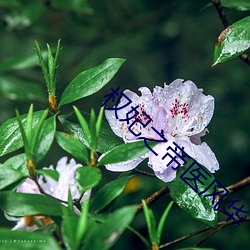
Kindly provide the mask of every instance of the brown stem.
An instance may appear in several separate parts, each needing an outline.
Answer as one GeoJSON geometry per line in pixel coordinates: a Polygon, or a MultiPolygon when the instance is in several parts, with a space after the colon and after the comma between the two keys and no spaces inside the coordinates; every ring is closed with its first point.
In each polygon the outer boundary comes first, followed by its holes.
{"type": "MultiPolygon", "coordinates": [[[[229,191],[229,194],[236,192],[250,185],[250,176],[247,177],[238,182],[231,185],[225,188],[229,191]]],[[[219,189],[219,191],[224,191],[224,189],[219,189]]]]}
{"type": "MultiPolygon", "coordinates": [[[[160,245],[159,248],[164,248],[178,243],[194,236],[204,232],[208,230],[213,229],[212,227],[208,226],[206,227],[205,227],[189,234],[179,238],[167,243],[160,245]]],[[[227,222],[223,221],[223,222],[218,223],[218,227],[212,231],[208,234],[206,236],[210,237],[211,236],[215,233],[228,226],[236,223],[235,221],[231,221],[227,222]],[[210,233],[214,232],[213,234],[210,233]]],[[[246,221],[250,221],[250,217],[248,217],[243,221],[241,221],[241,223],[246,221]]],[[[201,240],[195,245],[196,247],[198,243],[201,244],[204,240],[200,243],[199,243],[201,240]]]]}
{"type": "Polygon", "coordinates": [[[156,178],[155,174],[146,172],[141,170],[135,169],[134,168],[134,172],[139,173],[139,174],[147,176],[156,178]]]}
{"type": "MultiPolygon", "coordinates": [[[[232,220],[228,222],[223,222],[215,229],[210,232],[206,235],[193,246],[193,247],[197,247],[198,246],[208,239],[210,237],[219,231],[226,227],[230,225],[236,224],[236,222],[232,220]]],[[[245,220],[241,221],[238,219],[238,220],[240,223],[248,221],[250,221],[250,217],[247,217],[245,220]]]]}
{"type": "MultiPolygon", "coordinates": [[[[221,1],[219,0],[211,0],[211,2],[215,7],[221,20],[225,29],[226,28],[231,25],[230,24],[230,23],[226,15],[225,14],[225,13],[221,4],[221,1]]],[[[241,54],[239,57],[245,62],[249,65],[250,65],[250,60],[247,54],[241,54]]]]}
{"type": "MultiPolygon", "coordinates": [[[[166,187],[164,187],[157,191],[147,198],[145,200],[146,204],[149,205],[153,203],[160,198],[166,194],[169,193],[169,189],[166,185],[166,187]]],[[[137,210],[136,214],[140,213],[143,209],[143,205],[141,202],[139,205],[138,203],[137,210]]]]}

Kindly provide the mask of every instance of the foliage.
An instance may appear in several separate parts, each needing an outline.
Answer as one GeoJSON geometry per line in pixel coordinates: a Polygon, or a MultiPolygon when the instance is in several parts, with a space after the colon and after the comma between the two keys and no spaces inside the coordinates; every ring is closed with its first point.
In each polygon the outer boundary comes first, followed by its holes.
{"type": "MultiPolygon", "coordinates": [[[[120,249],[119,241],[126,243],[125,250],[133,245],[125,239],[137,236],[141,239],[144,248],[158,249],[164,241],[169,240],[166,236],[175,227],[179,227],[168,214],[174,202],[191,217],[187,217],[174,207],[170,212],[188,220],[187,227],[202,223],[215,228],[218,226],[218,211],[214,211],[211,199],[198,195],[179,177],[194,160],[187,160],[187,165],[179,169],[175,180],[166,184],[169,188],[172,201],[166,199],[162,201],[164,210],[159,206],[152,207],[157,211],[153,212],[150,199],[136,205],[142,198],[164,184],[159,180],[152,180],[149,176],[140,177],[139,172],[132,171],[118,176],[108,174],[103,165],[118,163],[122,165],[125,161],[131,161],[150,152],[149,148],[145,147],[144,141],[125,143],[113,133],[104,118],[103,97],[107,90],[106,85],[111,81],[108,89],[119,80],[119,75],[124,76],[127,70],[123,53],[113,53],[114,57],[106,59],[111,50],[122,44],[127,51],[130,46],[128,41],[133,41],[132,50],[149,49],[144,47],[144,40],[140,41],[140,32],[154,31],[156,35],[164,37],[169,45],[178,44],[178,26],[163,14],[164,10],[176,10],[170,3],[160,3],[136,1],[118,1],[112,4],[122,9],[122,16],[114,11],[112,20],[106,12],[110,2],[85,1],[73,0],[70,5],[66,0],[33,1],[29,3],[20,0],[0,1],[1,25],[7,28],[6,38],[17,31],[28,35],[27,44],[20,42],[20,48],[27,51],[34,39],[32,32],[46,32],[46,23],[44,15],[49,16],[48,22],[55,23],[55,27],[51,27],[53,40],[60,38],[54,48],[47,43],[47,50],[43,50],[39,44],[41,39],[35,40],[36,55],[9,56],[10,49],[3,53],[3,59],[0,63],[0,92],[3,97],[1,104],[2,123],[0,127],[0,207],[7,219],[20,221],[24,221],[26,230],[36,232],[11,231],[5,228],[0,228],[0,233],[5,242],[0,242],[0,249],[65,249],[120,249]],[[65,184],[67,195],[67,200],[47,192],[41,184],[46,177],[49,185],[59,181],[61,177],[58,169],[42,168],[56,159],[62,152],[74,158],[79,163],[69,186],[65,184]],[[66,42],[63,52],[60,45],[65,43],[62,30],[73,27],[67,39],[73,41],[74,52],[71,52],[66,42]],[[33,182],[38,191],[27,193],[17,191],[27,180],[33,182]],[[135,177],[140,181],[135,185],[136,197],[126,190],[135,177]],[[88,114],[88,100],[93,100],[93,104],[100,110],[96,116],[93,106],[88,114]],[[161,30],[156,32],[150,24],[155,19],[161,26],[161,30]],[[88,57],[84,50],[93,43],[96,50],[90,50],[88,57]],[[141,219],[138,215],[140,205],[144,211],[145,218],[141,219]],[[138,225],[148,228],[149,237],[141,231],[138,225]],[[124,24],[124,16],[129,20],[132,15],[137,17],[124,24]],[[15,118],[12,114],[14,109],[12,105],[18,106],[15,118]],[[37,57],[42,70],[37,72],[37,57]],[[45,82],[44,86],[37,84],[42,81],[42,71],[45,82]],[[83,29],[81,25],[89,22],[88,26],[83,29]],[[99,14],[98,19],[94,19],[95,13],[99,14]],[[130,29],[131,34],[126,34],[126,29],[130,29]],[[86,47],[81,47],[81,39],[86,47]],[[74,191],[78,193],[78,197],[74,197],[74,191]],[[67,87],[60,83],[68,82],[67,87]],[[71,15],[77,20],[72,22],[71,15]],[[99,41],[108,41],[104,45],[99,41]],[[144,192],[140,193],[140,184],[144,192]],[[85,55],[84,62],[80,58],[85,55]]],[[[224,63],[245,53],[250,47],[249,17],[244,16],[222,31],[215,45],[213,66],[220,64],[223,68],[224,63]]],[[[152,81],[149,75],[164,70],[153,53],[149,51],[150,57],[145,63],[140,57],[131,56],[134,62],[133,71],[137,71],[139,79],[152,81]],[[143,63],[147,65],[148,69],[143,70],[143,63]],[[156,61],[156,70],[152,63],[156,61]]],[[[221,6],[245,13],[249,10],[249,2],[224,0],[221,6]]],[[[124,90],[127,79],[125,75],[119,84],[124,90]]],[[[163,51],[159,51],[155,44],[156,56],[162,57],[163,51]]],[[[16,37],[14,49],[18,50],[19,43],[16,37]]],[[[129,73],[128,80],[133,79],[133,74],[129,73]]],[[[157,144],[151,142],[148,146],[153,147],[157,144]]],[[[210,183],[206,182],[203,186],[208,187],[210,183]]],[[[120,46],[117,51],[124,50],[120,46]]],[[[210,187],[209,194],[214,191],[210,187]]],[[[148,34],[146,38],[150,41],[148,34]]]]}

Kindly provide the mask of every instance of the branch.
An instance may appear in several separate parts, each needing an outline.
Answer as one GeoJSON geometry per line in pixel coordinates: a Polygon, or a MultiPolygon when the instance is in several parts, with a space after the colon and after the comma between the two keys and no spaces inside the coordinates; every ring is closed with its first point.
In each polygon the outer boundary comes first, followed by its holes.
{"type": "MultiPolygon", "coordinates": [[[[229,192],[229,194],[236,192],[250,185],[250,176],[247,177],[238,182],[227,187],[226,188],[229,192]]],[[[224,189],[220,189],[219,187],[219,191],[224,191],[224,189]]]]}
{"type": "Polygon", "coordinates": [[[147,176],[156,178],[155,174],[151,173],[136,169],[134,169],[134,172],[139,173],[139,174],[147,176]]]}
{"type": "MultiPolygon", "coordinates": [[[[208,239],[210,237],[224,228],[230,225],[236,224],[236,222],[232,220],[228,222],[223,222],[219,223],[219,226],[215,229],[210,232],[206,235],[193,246],[193,247],[197,247],[198,246],[208,239]]],[[[241,221],[238,219],[238,220],[240,223],[248,221],[250,221],[250,217],[247,217],[245,220],[241,221]]]]}
{"type": "MultiPolygon", "coordinates": [[[[159,248],[164,248],[178,243],[194,236],[204,232],[208,230],[212,229],[212,227],[208,226],[206,227],[205,227],[189,234],[172,241],[161,245],[160,244],[159,248]]],[[[231,221],[227,222],[223,221],[223,222],[218,223],[218,227],[212,231],[201,240],[197,243],[194,245],[197,246],[203,242],[208,238],[213,235],[213,234],[230,225],[236,224],[236,222],[235,221],[231,221]],[[206,239],[205,238],[206,236],[206,239]]],[[[248,217],[243,221],[241,221],[241,223],[246,221],[250,221],[250,217],[248,217]]]]}
{"type": "MultiPolygon", "coordinates": [[[[226,28],[231,25],[230,24],[230,23],[226,15],[225,14],[225,13],[221,4],[220,0],[211,0],[211,2],[215,7],[221,20],[225,29],[226,28]]],[[[250,65],[250,60],[247,54],[241,54],[239,57],[245,62],[249,65],[250,65]]]]}
{"type": "MultiPolygon", "coordinates": [[[[160,198],[166,194],[169,193],[169,189],[166,185],[166,187],[164,187],[157,191],[147,198],[145,200],[146,204],[149,205],[153,203],[160,198]]],[[[143,209],[143,205],[141,202],[139,205],[138,203],[137,210],[136,214],[140,213],[143,209]]]]}

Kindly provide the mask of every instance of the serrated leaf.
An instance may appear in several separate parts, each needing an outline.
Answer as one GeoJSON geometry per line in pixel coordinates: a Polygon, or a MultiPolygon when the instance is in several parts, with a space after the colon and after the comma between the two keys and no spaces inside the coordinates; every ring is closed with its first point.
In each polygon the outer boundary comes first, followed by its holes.
{"type": "Polygon", "coordinates": [[[214,62],[213,66],[219,63],[225,62],[231,59],[236,57],[241,54],[245,51],[250,47],[250,16],[244,18],[228,27],[220,34],[216,43],[214,53],[214,62]]]}
{"type": "MultiPolygon", "coordinates": [[[[120,162],[131,160],[141,156],[145,154],[149,151],[149,148],[145,145],[144,141],[135,141],[137,142],[133,142],[125,144],[120,145],[114,148],[109,152],[102,157],[100,161],[97,165],[98,166],[120,162]]],[[[155,146],[158,143],[154,142],[150,142],[147,144],[151,147],[155,146]]]]}
{"type": "Polygon", "coordinates": [[[116,210],[116,211],[109,215],[107,219],[105,220],[103,224],[93,227],[88,236],[86,240],[86,243],[83,248],[84,250],[95,249],[100,249],[105,250],[110,248],[117,240],[128,225],[130,224],[134,217],[136,210],[136,206],[128,206],[116,210]]]}
{"type": "Polygon", "coordinates": [[[78,189],[81,194],[82,194],[89,189],[90,189],[96,186],[100,181],[102,177],[102,175],[100,169],[93,167],[80,167],[82,168],[77,168],[75,175],[75,178],[78,189]]]}
{"type": "Polygon", "coordinates": [[[0,249],[23,250],[28,250],[32,249],[41,250],[59,250],[61,249],[56,242],[52,236],[41,233],[33,232],[26,233],[28,232],[24,231],[11,231],[6,229],[0,228],[0,233],[2,241],[0,245],[0,249]]]}
{"type": "MultiPolygon", "coordinates": [[[[2,156],[6,154],[14,151],[22,147],[23,143],[21,135],[19,128],[19,125],[16,117],[8,120],[0,126],[0,156],[2,156]]],[[[33,127],[37,124],[41,117],[44,111],[37,111],[39,112],[34,112],[33,119],[33,127]]],[[[26,120],[27,118],[27,114],[20,116],[22,123],[25,127],[26,120]]]]}
{"type": "Polygon", "coordinates": [[[62,106],[93,94],[100,90],[103,87],[112,79],[125,60],[120,58],[112,58],[106,60],[98,66],[82,72],[75,77],[69,84],[63,92],[59,106],[62,106]]]}
{"type": "MultiPolygon", "coordinates": [[[[211,197],[206,197],[202,194],[200,195],[193,190],[187,183],[183,181],[180,177],[184,172],[195,160],[187,160],[187,164],[179,169],[177,173],[176,179],[168,184],[170,190],[170,194],[173,199],[177,204],[178,206],[189,214],[196,219],[212,227],[216,227],[217,223],[217,218],[218,212],[213,209],[214,205],[211,197]]],[[[202,182],[204,182],[204,185],[197,181],[198,188],[199,192],[204,190],[211,184],[213,180],[215,180],[213,176],[206,180],[202,178],[202,182]]],[[[208,194],[213,194],[213,186],[205,193],[208,194]]],[[[189,172],[185,177],[194,178],[189,172]]]]}
{"type": "Polygon", "coordinates": [[[10,185],[16,182],[17,181],[24,179],[27,175],[25,175],[19,171],[16,170],[9,167],[5,165],[0,164],[0,190],[1,190],[10,185]]]}
{"type": "Polygon", "coordinates": [[[248,0],[236,0],[238,1],[232,0],[221,0],[221,3],[223,7],[225,7],[233,9],[240,11],[245,11],[250,10],[250,1],[248,0]]]}
{"type": "Polygon", "coordinates": [[[76,159],[83,164],[89,165],[88,164],[88,153],[86,148],[84,144],[79,140],[75,137],[67,133],[61,132],[56,132],[56,139],[61,148],[65,150],[65,151],[69,153],[76,159]]]}
{"type": "Polygon", "coordinates": [[[11,100],[20,101],[26,101],[24,102],[31,101],[39,101],[41,102],[46,100],[43,88],[38,84],[33,83],[14,78],[14,77],[1,76],[0,79],[0,93],[7,98],[11,100]]]}
{"type": "Polygon", "coordinates": [[[98,212],[100,211],[108,205],[116,198],[122,193],[128,181],[132,176],[130,176],[126,177],[120,178],[110,182],[105,185],[99,190],[98,191],[94,197],[91,204],[91,207],[94,212],[98,212]]]}
{"type": "MultiPolygon", "coordinates": [[[[101,128],[98,142],[97,147],[97,152],[103,153],[108,151],[117,146],[123,144],[123,143],[122,139],[115,135],[108,124],[104,121],[102,121],[102,125],[101,128]]],[[[59,116],[59,119],[63,126],[69,133],[73,135],[81,141],[86,147],[90,148],[89,144],[88,143],[76,118],[74,113],[71,113],[71,114],[59,116]]],[[[88,113],[83,113],[83,115],[89,120],[90,117],[88,113]]]]}
{"type": "Polygon", "coordinates": [[[62,216],[63,214],[63,210],[66,209],[61,203],[54,199],[48,196],[35,194],[31,194],[12,192],[1,192],[0,195],[0,208],[7,213],[12,216],[38,215],[41,214],[55,216],[62,216]]]}

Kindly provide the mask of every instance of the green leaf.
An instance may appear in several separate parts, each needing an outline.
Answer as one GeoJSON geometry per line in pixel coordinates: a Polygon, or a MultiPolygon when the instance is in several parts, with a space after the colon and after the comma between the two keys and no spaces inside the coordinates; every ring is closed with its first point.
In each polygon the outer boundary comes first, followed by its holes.
{"type": "Polygon", "coordinates": [[[88,124],[86,120],[79,110],[78,109],[77,107],[73,106],[74,109],[78,120],[81,126],[83,134],[86,139],[89,146],[91,145],[91,135],[90,130],[88,124]]]}
{"type": "MultiPolygon", "coordinates": [[[[103,153],[108,151],[117,146],[123,144],[123,143],[122,139],[116,136],[111,129],[107,122],[103,121],[102,120],[102,125],[101,127],[100,134],[97,146],[97,152],[103,153]]],[[[78,123],[76,117],[75,119],[74,113],[71,113],[71,114],[59,116],[59,119],[63,126],[69,133],[73,135],[81,141],[86,147],[90,148],[89,144],[86,139],[86,138],[83,133],[81,128],[78,123]]],[[[90,118],[89,114],[85,113],[83,113],[85,117],[90,118]]]]}
{"type": "MultiPolygon", "coordinates": [[[[217,226],[217,218],[218,212],[213,209],[214,205],[212,202],[212,197],[204,197],[204,195],[200,195],[193,190],[188,184],[183,181],[180,177],[185,171],[194,161],[192,160],[187,160],[187,164],[183,167],[178,170],[176,179],[168,184],[170,190],[170,194],[173,199],[179,207],[188,213],[193,217],[198,220],[210,226],[215,227],[217,226]]],[[[197,181],[198,188],[198,192],[202,192],[204,190],[215,180],[213,176],[206,180],[202,178],[203,185],[197,181]]],[[[206,193],[207,194],[212,194],[214,188],[212,185],[206,193]]],[[[192,174],[187,173],[184,177],[193,178],[192,174]]]]}
{"type": "Polygon", "coordinates": [[[81,244],[82,239],[85,233],[87,228],[88,208],[88,201],[84,201],[81,214],[80,216],[73,216],[65,217],[62,223],[62,232],[64,241],[67,247],[67,249],[77,250],[81,244]]]}
{"type": "MultiPolygon", "coordinates": [[[[22,147],[23,143],[21,135],[19,128],[19,125],[16,117],[8,120],[0,126],[0,156],[2,156],[6,154],[14,151],[22,147]]],[[[43,113],[43,111],[37,111],[39,112],[34,112],[33,119],[33,127],[37,124],[43,113]]],[[[23,125],[24,124],[25,124],[27,118],[27,114],[20,116],[23,125]]]]}
{"type": "Polygon", "coordinates": [[[0,190],[1,190],[10,185],[16,182],[16,181],[24,179],[26,176],[19,171],[13,169],[5,165],[0,164],[0,190]]]}
{"type": "Polygon", "coordinates": [[[17,170],[27,176],[29,175],[29,172],[27,168],[26,161],[27,159],[25,153],[21,154],[14,156],[10,158],[4,162],[4,165],[9,167],[9,168],[17,170]]]}
{"type": "MultiPolygon", "coordinates": [[[[114,148],[103,157],[98,164],[98,166],[114,163],[126,161],[134,159],[141,156],[145,154],[149,151],[149,148],[145,145],[144,141],[135,141],[137,142],[133,142],[125,144],[120,145],[114,148]]],[[[154,142],[150,142],[147,144],[151,147],[155,146],[158,143],[154,142]]]]}
{"type": "Polygon", "coordinates": [[[54,116],[44,121],[44,122],[39,139],[38,143],[37,154],[37,161],[39,162],[45,157],[51,146],[53,142],[55,136],[56,126],[56,117],[54,116]]]}
{"type": "Polygon", "coordinates": [[[28,250],[32,249],[41,250],[59,250],[61,249],[53,238],[49,235],[44,234],[35,232],[17,231],[11,231],[6,229],[0,228],[1,241],[0,245],[0,249],[23,250],[28,250]]]}
{"type": "Polygon", "coordinates": [[[128,181],[132,176],[128,176],[126,177],[120,178],[110,182],[105,185],[99,190],[98,191],[94,197],[91,204],[92,209],[94,212],[98,212],[100,211],[108,205],[116,198],[122,193],[128,181]]]}
{"type": "Polygon", "coordinates": [[[70,154],[76,159],[83,164],[84,164],[88,165],[89,161],[88,160],[88,153],[86,148],[84,144],[75,137],[67,133],[61,132],[56,132],[56,139],[61,148],[63,149],[70,154]]]}
{"type": "Polygon", "coordinates": [[[87,224],[88,220],[89,205],[89,201],[87,200],[85,200],[83,204],[82,211],[82,212],[79,219],[77,226],[76,239],[77,244],[77,248],[78,250],[80,245],[82,240],[84,235],[85,235],[88,223],[87,224]]]}
{"type": "Polygon", "coordinates": [[[152,245],[155,244],[157,244],[157,240],[156,227],[156,223],[154,215],[151,209],[149,209],[145,201],[143,200],[142,199],[143,208],[146,221],[148,229],[148,231],[152,245]]]}
{"type": "Polygon", "coordinates": [[[0,208],[5,212],[12,216],[38,215],[41,214],[55,216],[62,216],[63,214],[63,210],[67,208],[66,207],[56,200],[48,196],[36,194],[31,194],[11,192],[1,192],[0,195],[0,208]]]}
{"type": "Polygon", "coordinates": [[[59,177],[59,173],[55,170],[49,169],[40,169],[36,170],[36,172],[37,174],[49,177],[54,180],[57,181],[58,181],[59,177]]]}
{"type": "Polygon", "coordinates": [[[7,98],[11,100],[20,101],[26,101],[24,102],[31,101],[38,101],[42,102],[46,100],[43,89],[40,85],[33,83],[14,78],[14,77],[1,76],[0,79],[0,93],[7,98]]]}
{"type": "Polygon", "coordinates": [[[232,0],[221,0],[221,3],[223,7],[225,7],[233,9],[240,11],[246,11],[250,10],[250,1],[248,0],[236,0],[238,1],[232,0]]]}
{"type": "Polygon", "coordinates": [[[82,72],[75,77],[69,84],[63,92],[59,106],[62,106],[93,94],[100,90],[103,87],[112,79],[125,60],[120,58],[112,58],[106,60],[98,66],[82,72]]]}
{"type": "Polygon", "coordinates": [[[98,141],[101,129],[103,117],[104,109],[104,107],[101,107],[96,123],[96,137],[97,141],[98,141]]]}
{"type": "Polygon", "coordinates": [[[214,62],[213,66],[219,63],[225,62],[240,55],[250,47],[250,16],[249,16],[245,18],[244,18],[228,27],[223,31],[222,32],[219,36],[215,46],[214,57],[214,62]]]}
{"type": "Polygon", "coordinates": [[[162,232],[166,219],[168,216],[170,210],[174,202],[172,200],[168,205],[163,214],[158,225],[157,232],[157,244],[160,244],[160,240],[161,238],[162,232]]]}
{"type": "Polygon", "coordinates": [[[103,224],[93,227],[88,236],[86,240],[86,244],[84,245],[83,250],[96,249],[100,249],[104,250],[108,249],[114,245],[114,244],[123,232],[128,225],[130,224],[134,217],[137,207],[135,206],[127,206],[116,210],[114,213],[110,214],[103,224]]]}
{"type": "Polygon", "coordinates": [[[90,118],[90,127],[91,143],[91,149],[95,151],[96,149],[96,142],[97,144],[96,135],[96,117],[94,109],[91,109],[90,118]]]}
{"type": "MultiPolygon", "coordinates": [[[[31,149],[32,153],[36,153],[36,149],[38,142],[39,144],[39,139],[41,138],[41,134],[44,128],[45,120],[48,114],[48,110],[44,110],[44,111],[41,118],[38,122],[37,124],[32,131],[33,132],[31,140],[31,149]]],[[[50,142],[49,145],[50,147],[50,142]]],[[[53,117],[52,119],[54,119],[53,117]]],[[[53,136],[54,138],[54,135],[53,136]]]]}
{"type": "Polygon", "coordinates": [[[102,175],[100,169],[93,167],[80,167],[82,168],[77,168],[75,176],[76,183],[79,191],[82,194],[89,189],[95,187],[100,181],[102,177],[102,175]]]}
{"type": "Polygon", "coordinates": [[[65,245],[66,245],[67,249],[72,250],[77,250],[77,244],[76,239],[77,227],[79,220],[78,216],[72,216],[68,217],[65,217],[62,223],[62,233],[65,245]]]}

